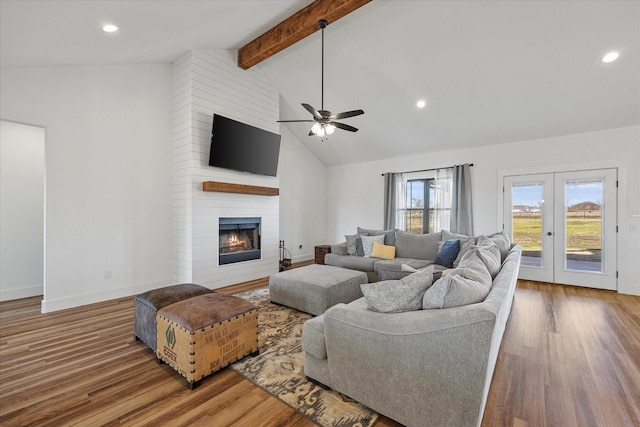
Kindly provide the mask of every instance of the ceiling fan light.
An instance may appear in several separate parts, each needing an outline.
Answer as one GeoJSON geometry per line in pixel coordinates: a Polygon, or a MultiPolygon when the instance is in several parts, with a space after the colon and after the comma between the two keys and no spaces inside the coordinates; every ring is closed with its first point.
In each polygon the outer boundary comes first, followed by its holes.
{"type": "Polygon", "coordinates": [[[326,124],[325,126],[324,124],[324,128],[326,135],[330,135],[333,134],[336,128],[335,126],[330,124],[326,124]]]}
{"type": "Polygon", "coordinates": [[[316,122],[312,127],[311,130],[312,133],[318,136],[319,132],[324,132],[321,124],[316,122]]]}

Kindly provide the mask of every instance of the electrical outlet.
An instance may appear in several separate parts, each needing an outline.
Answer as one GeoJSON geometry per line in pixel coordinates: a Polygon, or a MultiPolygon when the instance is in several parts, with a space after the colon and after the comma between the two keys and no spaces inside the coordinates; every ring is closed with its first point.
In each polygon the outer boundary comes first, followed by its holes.
{"type": "Polygon", "coordinates": [[[112,270],[106,270],[104,273],[104,279],[111,279],[112,277],[112,272],[113,274],[112,270]]]}

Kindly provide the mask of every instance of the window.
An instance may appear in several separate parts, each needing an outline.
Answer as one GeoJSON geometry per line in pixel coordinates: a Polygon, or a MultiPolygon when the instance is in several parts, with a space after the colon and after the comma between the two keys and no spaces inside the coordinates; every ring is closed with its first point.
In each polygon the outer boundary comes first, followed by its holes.
{"type": "Polygon", "coordinates": [[[414,179],[406,181],[406,204],[405,217],[406,231],[416,234],[426,234],[432,232],[434,228],[434,212],[435,190],[434,179],[414,179]]]}

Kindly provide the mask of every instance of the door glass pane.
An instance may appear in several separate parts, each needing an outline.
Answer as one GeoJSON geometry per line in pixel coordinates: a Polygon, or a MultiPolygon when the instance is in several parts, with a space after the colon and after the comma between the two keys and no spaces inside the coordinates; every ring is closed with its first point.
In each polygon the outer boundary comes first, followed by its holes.
{"type": "Polygon", "coordinates": [[[524,184],[513,184],[512,189],[512,223],[513,241],[522,245],[522,252],[521,265],[531,267],[543,267],[543,260],[542,256],[543,244],[542,210],[543,206],[543,183],[526,183],[524,184]]]}
{"type": "Polygon", "coordinates": [[[602,203],[604,199],[604,179],[594,180],[565,181],[565,227],[566,231],[565,246],[565,269],[570,270],[602,272],[603,228],[602,203]]]}

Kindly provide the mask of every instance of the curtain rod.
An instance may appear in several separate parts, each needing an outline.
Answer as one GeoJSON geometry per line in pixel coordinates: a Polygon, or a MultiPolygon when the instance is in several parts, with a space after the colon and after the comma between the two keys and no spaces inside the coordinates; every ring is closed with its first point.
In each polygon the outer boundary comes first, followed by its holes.
{"type": "MultiPolygon", "coordinates": [[[[404,173],[402,174],[409,173],[414,173],[421,172],[432,171],[440,169],[447,169],[445,168],[430,168],[432,169],[416,170],[412,171],[396,172],[394,173],[404,173]]],[[[468,165],[471,167],[475,166],[474,165],[472,162],[468,165]]],[[[383,176],[386,174],[384,173],[380,174],[383,176]]],[[[450,168],[449,166],[448,168],[450,168]]]]}

